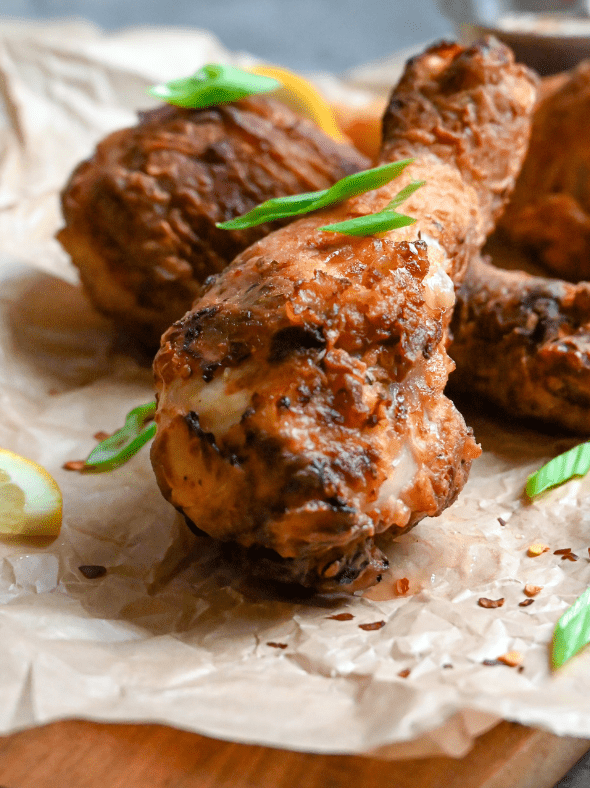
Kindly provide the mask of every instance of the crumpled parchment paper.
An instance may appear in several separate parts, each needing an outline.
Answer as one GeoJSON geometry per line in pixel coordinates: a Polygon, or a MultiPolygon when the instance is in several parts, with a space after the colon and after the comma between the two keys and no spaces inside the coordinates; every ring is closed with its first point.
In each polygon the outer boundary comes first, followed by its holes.
{"type": "MultiPolygon", "coordinates": [[[[193,536],[157,490],[146,449],[113,473],[83,475],[62,469],[65,461],[84,458],[95,444],[93,433],[118,429],[129,409],[152,398],[151,369],[89,306],[77,283],[77,274],[52,236],[60,224],[58,193],[72,168],[106,132],[134,122],[134,111],[153,103],[143,92],[150,83],[189,74],[207,61],[253,62],[253,57],[228,53],[211,35],[200,31],[142,29],[107,35],[84,23],[39,26],[3,21],[0,43],[0,255],[0,445],[42,463],[59,482],[65,502],[62,534],[52,542],[0,540],[0,732],[69,717],[111,721],[158,721],[217,737],[320,752],[371,752],[390,758],[465,754],[476,736],[504,718],[567,735],[590,737],[590,652],[583,653],[555,676],[550,671],[548,646],[556,619],[590,583],[590,478],[573,481],[530,505],[521,498],[526,476],[550,457],[577,442],[570,437],[546,434],[486,411],[476,401],[461,404],[484,449],[458,502],[440,517],[423,521],[391,550],[391,567],[381,584],[361,597],[288,600],[236,574],[215,545],[193,536]],[[482,664],[512,649],[524,654],[522,669],[482,664]],[[532,605],[520,608],[525,583],[544,586],[532,605]],[[91,564],[107,567],[104,577],[87,580],[77,567],[91,564]],[[535,559],[527,556],[528,545],[545,541],[552,549],[535,559]],[[563,561],[552,550],[571,546],[579,561],[563,561]],[[497,610],[478,607],[478,598],[506,599],[497,610]],[[409,582],[407,593],[396,593],[396,580],[409,582]],[[384,621],[378,630],[359,626],[384,621]]],[[[359,103],[359,87],[396,82],[400,63],[394,59],[359,70],[347,83],[325,74],[318,83],[359,103]]]]}

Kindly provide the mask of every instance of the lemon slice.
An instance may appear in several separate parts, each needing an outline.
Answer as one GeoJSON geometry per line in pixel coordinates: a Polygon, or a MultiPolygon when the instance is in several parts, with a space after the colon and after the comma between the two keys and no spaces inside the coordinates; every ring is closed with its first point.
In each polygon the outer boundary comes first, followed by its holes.
{"type": "Polygon", "coordinates": [[[44,468],[32,461],[7,450],[0,449],[0,536],[58,536],[62,519],[62,497],[59,487],[52,477],[44,468]]]}
{"type": "Polygon", "coordinates": [[[327,134],[337,141],[345,141],[346,137],[342,133],[337,124],[334,111],[330,105],[310,82],[288,70],[277,66],[263,65],[251,67],[247,69],[252,73],[273,78],[281,82],[283,86],[271,94],[294,110],[313,120],[327,134]]]}

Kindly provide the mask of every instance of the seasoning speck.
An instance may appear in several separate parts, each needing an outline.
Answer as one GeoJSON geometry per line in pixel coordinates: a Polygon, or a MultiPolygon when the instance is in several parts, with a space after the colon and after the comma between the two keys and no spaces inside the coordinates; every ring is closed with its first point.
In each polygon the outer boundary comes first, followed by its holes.
{"type": "Polygon", "coordinates": [[[452,669],[453,667],[453,665],[449,663],[446,663],[442,665],[443,670],[444,669],[452,669]]]}
{"type": "Polygon", "coordinates": [[[533,597],[539,594],[543,587],[530,584],[526,584],[524,588],[524,594],[528,597],[533,597]]]}
{"type": "Polygon", "coordinates": [[[71,461],[65,462],[62,466],[63,470],[76,471],[80,471],[85,468],[86,464],[84,460],[80,460],[76,461],[71,461]]]}
{"type": "Polygon", "coordinates": [[[565,555],[572,552],[572,548],[561,548],[563,549],[558,549],[554,551],[553,555],[565,555]]]}
{"type": "Polygon", "coordinates": [[[398,674],[399,677],[403,678],[407,678],[410,674],[411,673],[410,669],[402,669],[398,674]]]}
{"type": "Polygon", "coordinates": [[[395,590],[397,595],[404,595],[408,592],[410,584],[408,579],[404,577],[395,581],[395,590]]]}
{"type": "Polygon", "coordinates": [[[550,548],[548,545],[540,543],[534,543],[529,546],[527,553],[531,557],[536,557],[550,550],[550,548]]]}
{"type": "Polygon", "coordinates": [[[85,565],[77,567],[82,575],[88,579],[95,579],[101,577],[105,575],[107,571],[106,567],[99,565],[85,565]]]}
{"type": "Polygon", "coordinates": [[[504,606],[505,599],[501,598],[496,600],[492,600],[487,598],[480,598],[478,601],[478,605],[484,608],[496,608],[504,606]]]}
{"type": "Polygon", "coordinates": [[[112,435],[104,431],[97,431],[93,436],[94,439],[100,442],[104,441],[105,440],[110,437],[112,435]]]}
{"type": "Polygon", "coordinates": [[[578,556],[572,552],[562,555],[561,560],[568,560],[574,562],[578,560],[578,556]]]}
{"type": "Polygon", "coordinates": [[[373,623],[359,624],[359,628],[366,631],[373,631],[378,630],[385,626],[386,621],[382,621],[372,622],[373,623]]]}
{"type": "Polygon", "coordinates": [[[287,644],[276,642],[267,642],[267,646],[274,648],[281,649],[285,649],[287,648],[287,644]]]}
{"type": "Polygon", "coordinates": [[[523,660],[523,656],[520,652],[516,651],[510,651],[498,657],[498,661],[510,667],[517,667],[521,664],[523,660]]]}
{"type": "Polygon", "coordinates": [[[485,659],[482,664],[486,666],[496,666],[500,664],[501,664],[498,659],[485,659]]]}
{"type": "Polygon", "coordinates": [[[330,616],[326,617],[329,619],[339,621],[348,621],[353,619],[355,617],[350,613],[339,613],[341,614],[337,614],[330,616]]]}
{"type": "Polygon", "coordinates": [[[527,607],[534,603],[534,599],[529,598],[520,602],[519,605],[521,607],[527,607]]]}
{"type": "Polygon", "coordinates": [[[497,520],[501,526],[506,526],[507,524],[507,523],[502,517],[498,517],[497,520]]]}

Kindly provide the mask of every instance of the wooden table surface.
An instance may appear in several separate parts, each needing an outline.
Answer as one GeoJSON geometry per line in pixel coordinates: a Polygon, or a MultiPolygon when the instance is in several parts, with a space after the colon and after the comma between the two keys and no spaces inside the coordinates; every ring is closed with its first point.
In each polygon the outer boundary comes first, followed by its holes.
{"type": "Polygon", "coordinates": [[[479,738],[474,748],[465,758],[458,760],[443,757],[392,762],[355,756],[319,755],[224,742],[159,725],[106,724],[78,721],[64,721],[0,738],[0,788],[295,788],[342,788],[357,785],[361,788],[551,788],[590,747],[590,741],[559,737],[505,721],[479,738]]]}

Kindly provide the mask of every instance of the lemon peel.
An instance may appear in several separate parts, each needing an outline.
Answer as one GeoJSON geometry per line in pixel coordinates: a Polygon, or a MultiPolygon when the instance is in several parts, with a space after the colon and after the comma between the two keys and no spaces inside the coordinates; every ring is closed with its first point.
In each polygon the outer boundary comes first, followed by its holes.
{"type": "Polygon", "coordinates": [[[62,497],[61,492],[55,480],[43,467],[28,459],[5,449],[0,449],[0,536],[57,536],[60,531],[62,519],[62,497]]]}
{"type": "Polygon", "coordinates": [[[271,65],[260,65],[247,68],[251,73],[276,79],[283,86],[272,93],[273,97],[278,99],[294,110],[313,120],[324,132],[339,142],[347,141],[347,137],[342,133],[336,120],[336,115],[332,107],[312,84],[302,77],[284,68],[271,65]]]}

